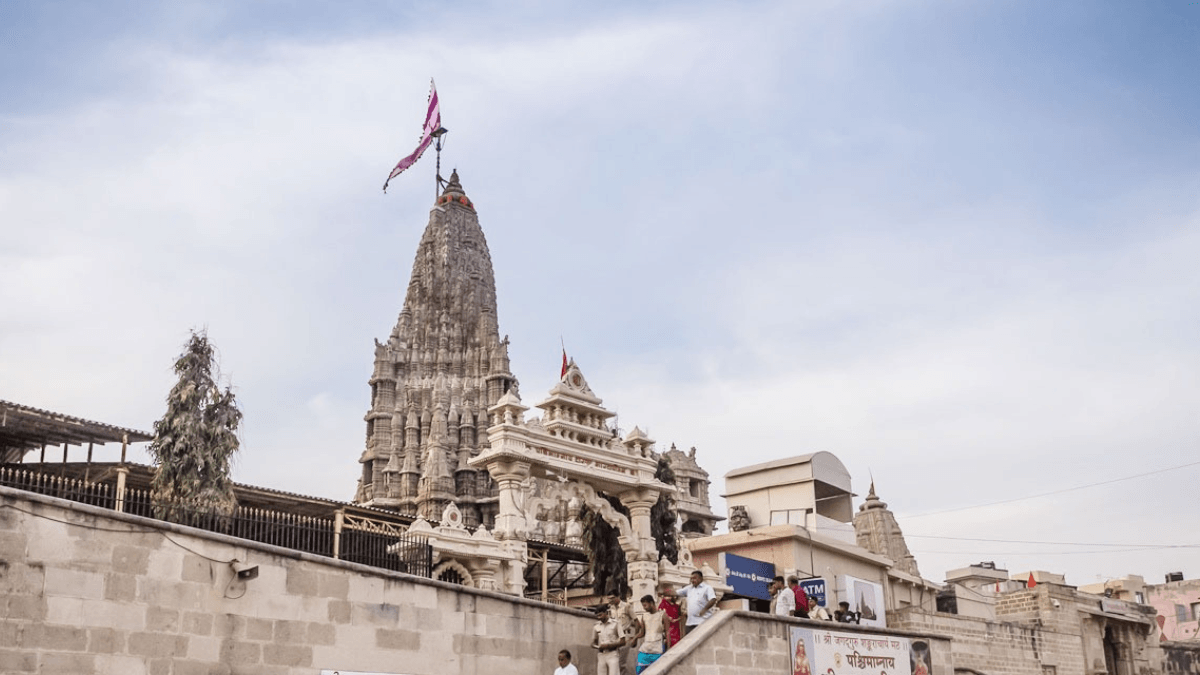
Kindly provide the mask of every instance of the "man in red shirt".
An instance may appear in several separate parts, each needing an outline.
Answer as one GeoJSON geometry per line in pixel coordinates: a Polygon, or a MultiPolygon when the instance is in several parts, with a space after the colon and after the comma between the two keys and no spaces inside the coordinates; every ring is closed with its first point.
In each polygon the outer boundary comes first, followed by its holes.
{"type": "Polygon", "coordinates": [[[796,603],[796,607],[795,616],[803,618],[809,618],[808,607],[808,596],[799,584],[799,579],[792,575],[788,580],[788,584],[795,597],[796,603]]]}

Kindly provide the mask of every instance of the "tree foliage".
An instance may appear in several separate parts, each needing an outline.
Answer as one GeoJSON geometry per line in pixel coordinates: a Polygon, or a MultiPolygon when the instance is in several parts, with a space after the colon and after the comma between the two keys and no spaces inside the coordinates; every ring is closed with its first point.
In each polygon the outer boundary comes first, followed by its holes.
{"type": "Polygon", "coordinates": [[[158,468],[150,488],[155,517],[186,524],[210,515],[229,515],[236,504],[230,467],[231,460],[240,447],[237,432],[242,416],[230,387],[221,389],[218,384],[213,349],[204,331],[194,332],[173,367],[179,379],[168,395],[166,413],[154,426],[155,438],[148,450],[158,468]]]}
{"type": "MultiPolygon", "coordinates": [[[[673,564],[678,564],[678,551],[677,530],[678,514],[674,497],[668,493],[663,493],[652,507],[650,512],[651,530],[660,557],[665,557],[673,564]]],[[[654,478],[672,487],[676,486],[676,477],[671,467],[669,458],[660,454],[654,478]]]]}
{"type": "MultiPolygon", "coordinates": [[[[581,510],[580,519],[583,528],[582,537],[584,549],[587,553],[593,582],[593,592],[599,595],[613,594],[623,597],[629,588],[627,562],[619,541],[619,530],[604,520],[600,513],[585,505],[581,510]]],[[[613,508],[627,517],[630,513],[616,498],[604,495],[613,508]]]]}

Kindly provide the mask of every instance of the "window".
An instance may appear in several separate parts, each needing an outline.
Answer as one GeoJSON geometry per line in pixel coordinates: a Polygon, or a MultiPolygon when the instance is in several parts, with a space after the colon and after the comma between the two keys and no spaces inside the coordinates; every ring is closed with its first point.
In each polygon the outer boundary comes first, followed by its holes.
{"type": "Polygon", "coordinates": [[[1189,615],[1188,608],[1182,605],[1176,604],[1175,606],[1176,622],[1179,623],[1187,622],[1189,619],[1189,615]]]}
{"type": "Polygon", "coordinates": [[[1135,599],[1138,604],[1145,604],[1145,598],[1143,592],[1135,592],[1135,599]]]}
{"type": "Polygon", "coordinates": [[[1200,602],[1191,604],[1191,618],[1194,620],[1200,620],[1200,602]]]}
{"type": "Polygon", "coordinates": [[[770,516],[770,525],[791,524],[805,526],[807,509],[791,509],[789,510],[772,510],[770,516]]]}

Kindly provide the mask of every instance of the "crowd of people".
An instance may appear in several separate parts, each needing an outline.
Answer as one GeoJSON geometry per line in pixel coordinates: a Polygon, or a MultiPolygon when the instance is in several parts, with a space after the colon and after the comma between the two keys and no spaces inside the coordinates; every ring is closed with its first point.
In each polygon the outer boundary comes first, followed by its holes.
{"type": "MultiPolygon", "coordinates": [[[[648,594],[640,598],[641,617],[631,597],[607,596],[605,605],[597,609],[591,647],[597,652],[597,675],[639,675],[679,641],[685,635],[694,630],[715,613],[717,597],[713,588],[705,582],[701,571],[694,571],[690,577],[690,583],[678,591],[668,584],[660,589],[658,598],[648,594]]],[[[842,602],[832,616],[815,598],[809,598],[799,583],[799,578],[778,576],[768,585],[771,597],[770,613],[781,616],[790,616],[845,623],[858,623],[858,614],[850,611],[848,602],[842,602]]],[[[558,653],[559,666],[553,675],[579,675],[569,651],[564,650],[558,653]]]]}
{"type": "Polygon", "coordinates": [[[768,589],[771,597],[769,613],[781,616],[790,616],[843,623],[859,623],[861,615],[850,610],[849,602],[841,601],[837,610],[831,615],[817,598],[810,598],[799,583],[799,577],[788,577],[786,584],[783,576],[776,576],[769,585],[768,589]]]}
{"type": "MultiPolygon", "coordinates": [[[[713,588],[704,581],[701,571],[694,571],[690,577],[690,583],[678,591],[669,585],[661,587],[658,599],[651,595],[640,597],[641,617],[630,597],[608,596],[607,603],[596,611],[597,622],[593,629],[592,647],[597,653],[597,675],[630,675],[639,674],[656,661],[685,635],[711,617],[715,611],[717,597],[713,588]]],[[[573,670],[564,670],[560,652],[560,666],[555,675],[573,675],[573,670]]],[[[567,653],[568,667],[574,668],[567,653]]]]}

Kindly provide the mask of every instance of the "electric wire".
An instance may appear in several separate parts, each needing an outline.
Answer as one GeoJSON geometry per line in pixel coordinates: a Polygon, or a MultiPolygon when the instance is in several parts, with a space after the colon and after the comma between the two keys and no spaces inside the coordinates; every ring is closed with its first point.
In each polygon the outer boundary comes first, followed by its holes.
{"type": "Polygon", "coordinates": [[[906,515],[905,519],[911,519],[956,512],[1012,503],[1039,498],[1131,480],[1141,478],[1200,465],[1200,461],[1197,461],[1153,471],[1082,485],[1021,497],[975,505],[959,507],[913,515],[906,515]]]}

